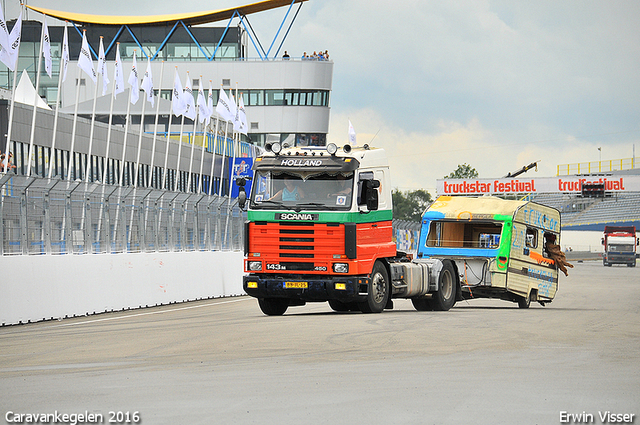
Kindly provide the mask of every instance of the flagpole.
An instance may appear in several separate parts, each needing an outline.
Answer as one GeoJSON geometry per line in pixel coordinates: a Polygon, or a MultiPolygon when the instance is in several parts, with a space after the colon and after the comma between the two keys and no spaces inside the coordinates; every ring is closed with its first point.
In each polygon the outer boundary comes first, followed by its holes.
{"type": "Polygon", "coordinates": [[[178,151],[176,170],[176,178],[174,184],[174,191],[177,191],[178,180],[180,179],[180,159],[182,147],[182,140],[184,125],[184,120],[185,118],[183,114],[181,120],[180,133],[178,151]]]}
{"type": "Polygon", "coordinates": [[[40,80],[40,76],[42,64],[43,49],[44,35],[45,25],[43,24],[42,26],[37,70],[35,91],[34,96],[34,100],[30,138],[28,155],[27,168],[27,177],[31,177],[31,168],[33,151],[33,147],[35,134],[35,130],[37,107],[37,102],[39,95],[38,93],[40,80]]]}
{"type": "Polygon", "coordinates": [[[136,158],[135,173],[133,185],[135,189],[137,186],[139,167],[140,156],[141,152],[142,136],[144,128],[145,110],[146,103],[146,99],[143,99],[142,109],[141,116],[140,128],[138,140],[137,154],[136,158]]]}
{"type": "Polygon", "coordinates": [[[212,160],[210,176],[210,188],[209,192],[210,196],[215,194],[214,187],[214,170],[216,155],[218,135],[219,121],[220,121],[218,117],[216,117],[216,123],[214,135],[213,149],[212,156],[212,160]]]}
{"type": "Polygon", "coordinates": [[[8,172],[10,141],[11,143],[12,127],[13,119],[15,103],[15,90],[17,79],[17,63],[14,68],[13,85],[12,87],[11,102],[9,117],[7,136],[6,143],[6,150],[3,170],[4,174],[8,172]]]}
{"type": "Polygon", "coordinates": [[[161,96],[161,90],[165,61],[162,61],[161,64],[160,82],[158,90],[158,103],[156,106],[155,122],[154,129],[152,145],[151,162],[150,166],[151,168],[151,178],[153,178],[154,170],[154,163],[156,146],[157,132],[158,128],[159,114],[161,96]]]}
{"type": "MultiPolygon", "coordinates": [[[[113,92],[111,97],[110,106],[107,137],[106,143],[105,162],[106,162],[103,171],[103,184],[106,184],[107,179],[107,175],[109,160],[109,155],[110,145],[112,130],[112,123],[114,103],[116,92],[117,79],[114,75],[113,88],[113,92]]],[[[119,43],[118,41],[116,47],[119,52],[119,43]]]]}
{"type": "MultiPolygon", "coordinates": [[[[60,94],[63,77],[64,70],[63,69],[63,65],[65,58],[62,53],[60,62],[58,87],[56,99],[56,106],[54,118],[53,134],[51,150],[51,154],[49,160],[49,167],[48,178],[51,179],[54,165],[56,161],[55,149],[57,132],[58,119],[59,115],[60,103],[60,94]]],[[[66,33],[67,22],[65,20],[65,31],[66,33]]],[[[61,175],[64,177],[64,173],[62,171],[61,175]]]]}
{"type": "MultiPolygon", "coordinates": [[[[173,108],[173,103],[175,100],[172,95],[172,107],[169,112],[169,116],[168,125],[166,133],[166,147],[164,164],[163,179],[163,183],[162,188],[167,189],[169,185],[168,172],[168,163],[169,149],[171,129],[172,121],[172,117],[174,113],[173,108]]],[[[175,66],[174,75],[174,81],[178,71],[177,66],[175,66]]]]}
{"type": "MultiPolygon", "coordinates": [[[[119,185],[123,187],[123,179],[125,164],[125,159],[127,143],[128,130],[130,118],[130,111],[131,103],[129,99],[127,103],[127,108],[125,121],[125,125],[123,141],[122,161],[121,164],[119,176],[119,185]]],[[[131,91],[132,89],[130,86],[129,90],[131,91]]]]}
{"type": "MultiPolygon", "coordinates": [[[[205,116],[203,122],[203,138],[201,152],[200,168],[197,188],[196,189],[196,193],[200,193],[202,186],[203,170],[203,166],[205,147],[205,143],[207,139],[207,131],[208,123],[207,125],[208,117],[205,116]]],[[[208,98],[202,97],[205,102],[206,109],[208,110],[207,102],[208,98]]],[[[200,81],[203,82],[202,75],[200,77],[200,81]]],[[[208,111],[209,117],[212,111],[208,111]]],[[[203,93],[204,95],[204,88],[203,93]]]]}
{"type": "MultiPolygon", "coordinates": [[[[11,103],[9,116],[8,129],[7,133],[5,158],[3,163],[3,167],[0,168],[3,173],[7,173],[9,165],[9,153],[12,131],[12,126],[15,101],[15,90],[17,79],[17,69],[18,59],[16,58],[13,71],[14,73],[11,97],[11,103]]],[[[22,3],[21,6],[21,10],[18,20],[14,26],[12,33],[15,29],[15,26],[22,22],[22,3]]],[[[11,55],[11,51],[6,50],[8,61],[12,62],[11,55]]],[[[18,45],[16,54],[19,55],[19,47],[20,33],[18,37],[18,45]]],[[[11,44],[11,35],[9,32],[7,43],[11,44]]],[[[2,62],[10,69],[7,63],[6,64],[3,59],[2,62]]],[[[21,33],[21,25],[20,28],[19,26],[21,33]]]]}
{"type": "MultiPolygon", "coordinates": [[[[174,185],[174,191],[177,191],[178,180],[180,179],[180,165],[182,145],[183,132],[184,128],[184,124],[185,116],[183,112],[181,122],[179,142],[177,162],[176,171],[176,179],[174,185]]],[[[190,77],[189,78],[189,74],[187,71],[187,82],[190,77]]],[[[183,92],[184,94],[184,89],[183,92]]]]}
{"type": "MultiPolygon", "coordinates": [[[[92,109],[92,115],[90,131],[88,152],[85,170],[85,182],[89,182],[89,176],[91,168],[91,156],[93,140],[94,131],[95,123],[95,115],[99,85],[96,80],[95,86],[94,97],[92,109]]],[[[104,36],[99,36],[101,40],[104,36]]]]}
{"type": "Polygon", "coordinates": [[[169,185],[169,181],[167,173],[168,171],[168,161],[169,149],[171,130],[173,111],[170,110],[167,130],[165,135],[166,137],[166,145],[164,165],[163,169],[162,182],[161,188],[167,190],[169,185]]]}
{"type": "Polygon", "coordinates": [[[74,116],[72,130],[71,144],[70,149],[68,163],[67,176],[67,180],[71,180],[71,170],[73,166],[74,160],[73,156],[74,154],[74,148],[76,132],[77,122],[78,105],[79,99],[79,91],[81,72],[82,71],[79,66],[77,70],[76,89],[76,93],[74,109],[74,116]]]}
{"type": "Polygon", "coordinates": [[[189,172],[188,177],[187,192],[190,192],[192,179],[192,170],[193,162],[195,147],[195,142],[197,126],[197,107],[196,110],[196,116],[194,119],[193,131],[193,135],[191,143],[191,152],[190,159],[189,172]]]}
{"type": "MultiPolygon", "coordinates": [[[[235,137],[237,133],[235,130],[235,120],[232,135],[232,148],[233,152],[232,160],[230,164],[229,190],[228,193],[228,208],[226,221],[225,228],[225,232],[224,241],[227,242],[228,228],[231,211],[231,197],[232,193],[233,177],[236,155],[236,142],[235,137]]],[[[236,85],[236,99],[238,99],[238,95],[237,82],[236,85]]],[[[236,103],[236,118],[238,115],[237,109],[239,105],[236,103]]],[[[237,102],[237,100],[233,101],[237,102]]]]}

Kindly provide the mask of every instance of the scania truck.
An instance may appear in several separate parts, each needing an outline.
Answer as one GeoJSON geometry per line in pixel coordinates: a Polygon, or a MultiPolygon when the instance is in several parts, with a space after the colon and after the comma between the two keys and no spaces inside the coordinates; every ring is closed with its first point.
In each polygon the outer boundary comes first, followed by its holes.
{"type": "Polygon", "coordinates": [[[240,193],[240,206],[249,201],[244,235],[245,256],[243,286],[246,293],[256,298],[263,313],[267,315],[283,315],[290,306],[303,305],[308,302],[328,302],[332,310],[377,313],[393,308],[393,298],[409,298],[417,310],[449,310],[457,300],[474,297],[495,297],[517,302],[522,307],[528,307],[532,300],[543,304],[553,299],[557,286],[557,269],[544,253],[543,243],[549,237],[559,243],[560,219],[557,211],[526,202],[465,198],[463,204],[450,197],[440,197],[424,216],[417,259],[397,251],[392,232],[392,201],[388,161],[384,150],[367,146],[286,147],[276,143],[267,146],[267,152],[254,161],[251,194],[240,193]]]}
{"type": "Polygon", "coordinates": [[[625,264],[629,267],[636,267],[636,252],[639,240],[636,236],[636,230],[635,226],[605,226],[604,235],[602,239],[602,243],[604,247],[603,262],[603,266],[610,266],[613,264],[625,264]]]}

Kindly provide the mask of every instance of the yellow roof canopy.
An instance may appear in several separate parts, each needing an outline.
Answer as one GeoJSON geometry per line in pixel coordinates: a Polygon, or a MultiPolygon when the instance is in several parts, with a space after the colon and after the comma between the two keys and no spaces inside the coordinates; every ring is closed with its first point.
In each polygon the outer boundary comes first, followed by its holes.
{"type": "MultiPolygon", "coordinates": [[[[60,20],[64,20],[81,24],[112,25],[163,25],[179,21],[183,21],[185,25],[195,25],[221,21],[231,19],[233,15],[236,11],[243,15],[247,15],[280,7],[287,6],[292,4],[292,0],[266,0],[254,3],[248,5],[213,11],[188,13],[161,15],[131,16],[105,15],[95,15],[61,11],[54,10],[26,5],[30,9],[43,14],[60,20]]],[[[296,3],[301,3],[309,0],[293,0],[296,3]]]]}

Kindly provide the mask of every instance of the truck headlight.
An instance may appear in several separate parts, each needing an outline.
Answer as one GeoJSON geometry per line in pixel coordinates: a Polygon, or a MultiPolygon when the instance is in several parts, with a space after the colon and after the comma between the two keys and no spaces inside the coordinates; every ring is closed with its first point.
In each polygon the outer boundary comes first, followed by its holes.
{"type": "Polygon", "coordinates": [[[348,273],[349,269],[349,265],[346,263],[334,263],[333,266],[333,271],[336,273],[348,273]]]}
{"type": "Polygon", "coordinates": [[[260,261],[249,261],[248,264],[248,269],[251,271],[261,271],[262,269],[262,262],[260,261]]]}

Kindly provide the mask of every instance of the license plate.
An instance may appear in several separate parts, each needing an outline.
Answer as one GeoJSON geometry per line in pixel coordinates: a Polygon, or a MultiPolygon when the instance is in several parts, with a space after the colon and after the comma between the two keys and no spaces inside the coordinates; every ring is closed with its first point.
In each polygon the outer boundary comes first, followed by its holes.
{"type": "Polygon", "coordinates": [[[287,289],[307,289],[308,287],[308,282],[292,282],[288,281],[290,282],[284,282],[284,288],[287,289]]]}

